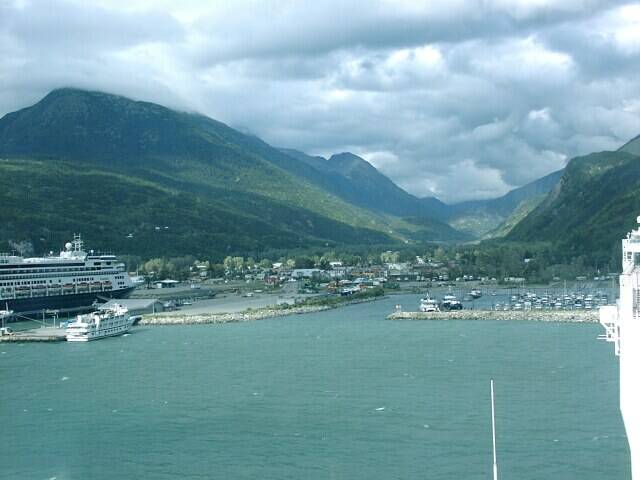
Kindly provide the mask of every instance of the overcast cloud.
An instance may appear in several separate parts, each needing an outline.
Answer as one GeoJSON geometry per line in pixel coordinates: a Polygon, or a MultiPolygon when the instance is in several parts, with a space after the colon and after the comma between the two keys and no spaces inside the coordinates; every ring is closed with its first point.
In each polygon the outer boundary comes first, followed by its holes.
{"type": "Polygon", "coordinates": [[[108,0],[94,1],[0,0],[0,115],[30,105],[54,88],[69,86],[103,90],[205,114],[255,134],[272,144],[323,155],[349,150],[364,157],[408,191],[418,196],[435,196],[447,202],[495,197],[564,166],[572,156],[616,148],[640,133],[640,3],[590,0],[440,0],[316,1],[208,1],[108,0]]]}

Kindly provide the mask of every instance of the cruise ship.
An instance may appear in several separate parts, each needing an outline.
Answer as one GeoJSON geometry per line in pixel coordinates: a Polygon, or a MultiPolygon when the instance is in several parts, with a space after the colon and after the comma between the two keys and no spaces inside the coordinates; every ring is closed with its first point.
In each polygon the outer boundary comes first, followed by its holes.
{"type": "Polygon", "coordinates": [[[38,258],[25,258],[13,255],[0,254],[0,308],[26,315],[47,310],[67,311],[89,307],[96,301],[105,301],[111,298],[127,298],[135,288],[123,264],[113,255],[102,255],[84,252],[82,238],[78,235],[74,235],[74,240],[66,244],[64,250],[57,255],[38,258]]]}
{"type": "MultiPolygon", "coordinates": [[[[604,306],[600,308],[600,322],[605,329],[604,338],[615,345],[615,352],[619,357],[620,369],[620,409],[622,414],[631,455],[632,480],[640,480],[640,390],[637,385],[638,371],[640,364],[640,225],[637,229],[628,233],[626,238],[622,240],[622,273],[619,280],[620,288],[620,296],[615,306],[604,306]]],[[[640,216],[636,219],[640,223],[640,216]]]]}
{"type": "Polygon", "coordinates": [[[123,334],[129,331],[133,323],[133,317],[128,313],[128,309],[121,305],[117,304],[112,307],[99,312],[91,313],[77,316],[76,320],[68,325],[66,331],[66,340],[69,342],[85,342],[123,334]]]}

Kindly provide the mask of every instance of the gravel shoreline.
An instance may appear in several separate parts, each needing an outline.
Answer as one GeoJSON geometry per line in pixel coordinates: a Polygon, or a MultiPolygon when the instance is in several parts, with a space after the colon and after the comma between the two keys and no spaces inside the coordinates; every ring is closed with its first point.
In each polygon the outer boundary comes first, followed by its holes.
{"type": "Polygon", "coordinates": [[[356,304],[380,300],[385,296],[352,300],[333,305],[315,305],[291,307],[286,309],[276,308],[263,308],[241,312],[231,313],[223,313],[172,315],[154,314],[146,315],[140,320],[139,325],[151,325],[155,326],[168,325],[214,324],[232,323],[253,321],[283,316],[296,315],[319,312],[356,304]]]}
{"type": "Polygon", "coordinates": [[[596,310],[576,311],[494,311],[468,310],[444,312],[395,312],[387,317],[390,320],[485,320],[518,321],[558,322],[571,323],[597,323],[599,320],[599,313],[597,309],[596,310]]]}

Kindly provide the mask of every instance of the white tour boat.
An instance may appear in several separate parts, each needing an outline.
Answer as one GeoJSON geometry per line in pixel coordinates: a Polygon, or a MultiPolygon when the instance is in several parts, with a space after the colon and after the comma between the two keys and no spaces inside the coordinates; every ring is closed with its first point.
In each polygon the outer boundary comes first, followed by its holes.
{"type": "Polygon", "coordinates": [[[423,312],[439,312],[440,310],[438,303],[435,299],[432,299],[428,294],[426,297],[421,299],[420,304],[420,311],[423,312]]]}
{"type": "Polygon", "coordinates": [[[112,307],[101,311],[77,316],[76,320],[68,325],[66,331],[66,339],[70,342],[81,342],[100,339],[105,337],[121,335],[129,331],[133,323],[134,319],[129,313],[127,308],[121,305],[117,304],[112,307]]]}

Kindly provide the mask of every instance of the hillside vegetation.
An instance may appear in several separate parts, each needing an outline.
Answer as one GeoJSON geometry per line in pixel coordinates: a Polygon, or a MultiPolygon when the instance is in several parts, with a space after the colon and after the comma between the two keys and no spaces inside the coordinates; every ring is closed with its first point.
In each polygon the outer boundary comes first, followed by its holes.
{"type": "Polygon", "coordinates": [[[463,232],[482,238],[493,238],[503,236],[509,232],[512,226],[516,223],[527,213],[533,209],[558,182],[563,173],[562,169],[509,192],[501,197],[494,199],[469,201],[448,206],[446,219],[450,225],[463,232]]]}
{"type": "Polygon", "coordinates": [[[606,262],[619,253],[619,241],[635,224],[636,217],[640,212],[640,157],[623,151],[595,153],[572,159],[567,166],[560,182],[541,204],[516,225],[506,237],[507,240],[519,242],[547,242],[553,244],[556,251],[568,258],[579,256],[587,256],[598,262],[606,262]]]}
{"type": "Polygon", "coordinates": [[[466,237],[442,222],[422,217],[417,221],[408,221],[387,212],[352,203],[332,191],[333,177],[272,147],[255,137],[245,135],[219,122],[203,116],[174,111],[158,105],[103,93],[61,88],[52,92],[35,105],[7,115],[0,120],[0,173],[3,224],[0,228],[0,242],[28,240],[39,250],[56,248],[74,232],[82,232],[99,248],[106,246],[125,251],[172,255],[184,252],[220,255],[231,252],[256,251],[265,248],[281,248],[339,244],[389,244],[428,240],[443,241],[466,237]],[[130,242],[129,233],[141,243],[130,242]]]}

